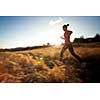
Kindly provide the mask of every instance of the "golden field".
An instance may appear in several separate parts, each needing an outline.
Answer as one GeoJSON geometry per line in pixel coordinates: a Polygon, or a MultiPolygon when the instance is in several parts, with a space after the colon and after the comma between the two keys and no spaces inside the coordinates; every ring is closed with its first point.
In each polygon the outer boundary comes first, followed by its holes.
{"type": "Polygon", "coordinates": [[[49,47],[40,49],[29,50],[12,52],[0,52],[0,82],[5,83],[56,83],[54,82],[61,83],[74,83],[93,82],[100,82],[99,76],[100,72],[100,48],[98,47],[82,47],[82,46],[74,48],[75,52],[83,59],[87,62],[87,64],[85,68],[82,68],[78,61],[73,57],[71,55],[67,49],[65,53],[64,54],[64,63],[60,62],[59,59],[59,55],[62,47],[61,47],[51,46],[53,47],[49,47]]]}

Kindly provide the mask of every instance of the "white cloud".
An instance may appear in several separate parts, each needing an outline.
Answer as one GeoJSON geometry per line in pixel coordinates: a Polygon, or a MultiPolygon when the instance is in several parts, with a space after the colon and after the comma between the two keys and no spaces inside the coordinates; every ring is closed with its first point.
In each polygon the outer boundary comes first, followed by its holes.
{"type": "Polygon", "coordinates": [[[60,23],[63,22],[63,18],[59,17],[58,18],[57,20],[51,20],[49,21],[49,25],[55,25],[60,23]]]}

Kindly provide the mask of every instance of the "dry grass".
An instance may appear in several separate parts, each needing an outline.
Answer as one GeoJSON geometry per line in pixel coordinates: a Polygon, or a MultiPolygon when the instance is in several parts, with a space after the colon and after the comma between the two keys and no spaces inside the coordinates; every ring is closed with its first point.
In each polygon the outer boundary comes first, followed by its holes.
{"type": "Polygon", "coordinates": [[[72,57],[68,51],[66,51],[64,55],[65,57],[67,56],[66,61],[65,59],[64,64],[59,65],[59,55],[61,48],[62,47],[57,48],[53,47],[48,47],[50,48],[39,49],[26,51],[8,52],[0,52],[0,82],[11,83],[15,82],[19,83],[21,82],[38,83],[42,83],[51,82],[49,83],[56,82],[100,82],[98,76],[100,68],[99,69],[100,65],[99,61],[100,59],[100,48],[82,48],[84,47],[75,48],[75,52],[83,59],[88,62],[88,66],[87,64],[86,68],[81,68],[81,67],[77,60],[72,57]]]}

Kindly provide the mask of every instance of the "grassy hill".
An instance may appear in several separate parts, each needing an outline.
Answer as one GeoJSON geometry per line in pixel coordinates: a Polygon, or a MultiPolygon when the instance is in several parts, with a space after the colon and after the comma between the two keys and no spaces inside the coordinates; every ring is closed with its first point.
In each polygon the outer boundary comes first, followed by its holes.
{"type": "Polygon", "coordinates": [[[96,44],[91,44],[91,43],[89,44],[74,44],[75,48],[74,48],[76,53],[83,59],[87,62],[88,62],[87,66],[85,68],[81,68],[81,66],[75,58],[71,56],[71,54],[67,50],[64,54],[64,59],[65,57],[64,63],[60,62],[59,60],[59,56],[62,46],[58,47],[54,46],[42,48],[35,49],[31,49],[15,51],[10,52],[9,50],[3,51],[0,52],[0,82],[11,83],[15,82],[20,83],[27,83],[25,82],[32,83],[44,83],[63,82],[67,83],[72,82],[79,82],[77,83],[84,82],[100,82],[100,77],[99,79],[100,71],[100,43],[96,44]]]}

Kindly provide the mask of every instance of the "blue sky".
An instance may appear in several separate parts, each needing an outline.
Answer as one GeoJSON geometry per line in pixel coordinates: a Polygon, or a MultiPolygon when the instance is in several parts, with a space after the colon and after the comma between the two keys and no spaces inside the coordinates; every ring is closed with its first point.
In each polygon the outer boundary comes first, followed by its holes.
{"type": "Polygon", "coordinates": [[[100,33],[100,27],[99,29],[100,23],[100,19],[99,15],[98,17],[94,16],[96,17],[87,16],[89,17],[82,16],[84,17],[77,16],[79,17],[72,16],[74,17],[68,16],[36,16],[32,17],[26,16],[15,16],[17,17],[11,16],[1,16],[0,19],[0,48],[10,48],[19,47],[32,46],[46,44],[48,42],[50,42],[52,44],[59,44],[65,41],[60,39],[60,36],[64,36],[63,35],[62,25],[68,23],[70,24],[69,29],[73,31],[73,33],[71,37],[71,40],[72,42],[75,37],[79,37],[83,35],[84,35],[85,38],[94,36],[98,33],[100,33]]]}

